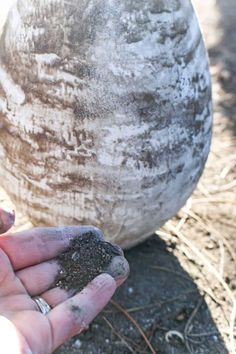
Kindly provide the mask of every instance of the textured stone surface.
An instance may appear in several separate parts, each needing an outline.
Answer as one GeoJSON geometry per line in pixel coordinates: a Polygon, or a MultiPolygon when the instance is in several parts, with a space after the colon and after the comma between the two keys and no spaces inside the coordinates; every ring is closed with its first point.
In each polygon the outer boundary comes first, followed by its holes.
{"type": "Polygon", "coordinates": [[[164,1],[116,0],[66,1],[20,0],[11,12],[1,38],[0,49],[0,176],[4,187],[37,224],[63,224],[80,223],[93,224],[103,229],[107,238],[125,247],[129,247],[145,238],[172,216],[185,202],[194,188],[201,173],[208,154],[211,134],[211,93],[207,58],[196,18],[190,2],[186,0],[172,0],[164,1]]]}

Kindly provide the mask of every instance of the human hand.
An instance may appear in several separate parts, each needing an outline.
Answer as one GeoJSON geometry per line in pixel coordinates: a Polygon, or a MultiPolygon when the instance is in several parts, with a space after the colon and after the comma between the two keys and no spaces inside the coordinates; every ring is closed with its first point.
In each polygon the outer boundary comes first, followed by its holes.
{"type": "MultiPolygon", "coordinates": [[[[46,228],[37,228],[26,231],[10,234],[0,235],[0,353],[9,354],[50,354],[65,341],[85,329],[88,325],[109,301],[116,289],[127,277],[130,268],[121,251],[119,256],[114,257],[109,267],[109,273],[114,274],[115,280],[111,275],[104,273],[95,278],[79,293],[75,295],[57,287],[51,288],[59,271],[59,265],[54,258],[68,247],[71,239],[82,235],[90,230],[95,231],[101,237],[99,230],[83,226],[74,226],[70,227],[46,228]],[[51,309],[46,315],[41,313],[33,297],[39,295],[50,305],[51,309]],[[124,273],[117,278],[115,276],[117,263],[123,263],[124,273]]],[[[0,209],[0,232],[5,232],[14,222],[14,217],[0,209]]]]}

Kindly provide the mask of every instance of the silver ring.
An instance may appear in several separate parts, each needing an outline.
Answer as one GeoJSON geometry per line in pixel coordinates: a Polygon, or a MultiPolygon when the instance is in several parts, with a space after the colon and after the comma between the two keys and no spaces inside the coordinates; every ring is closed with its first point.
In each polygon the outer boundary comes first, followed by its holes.
{"type": "Polygon", "coordinates": [[[34,297],[33,299],[37,305],[39,310],[42,314],[47,315],[48,313],[51,309],[50,305],[41,297],[37,296],[38,297],[34,297]]]}

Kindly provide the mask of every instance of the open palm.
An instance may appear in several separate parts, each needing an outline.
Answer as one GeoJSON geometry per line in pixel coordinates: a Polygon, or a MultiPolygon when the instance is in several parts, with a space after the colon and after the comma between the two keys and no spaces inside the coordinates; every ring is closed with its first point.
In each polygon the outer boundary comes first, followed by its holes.
{"type": "MultiPolygon", "coordinates": [[[[71,227],[49,228],[38,228],[13,234],[4,234],[0,236],[0,352],[5,354],[9,353],[20,354],[49,354],[66,340],[83,330],[108,302],[116,289],[125,279],[128,273],[128,265],[122,254],[113,259],[114,268],[118,257],[124,264],[124,274],[116,280],[108,274],[101,274],[96,278],[83,290],[75,295],[56,287],[52,287],[59,270],[59,266],[54,258],[68,247],[71,239],[80,236],[92,228],[83,226],[79,227],[73,226],[71,227]],[[39,295],[51,306],[52,310],[46,315],[41,314],[33,297],[39,295]]],[[[101,234],[98,230],[94,229],[99,238],[101,234]]]]}

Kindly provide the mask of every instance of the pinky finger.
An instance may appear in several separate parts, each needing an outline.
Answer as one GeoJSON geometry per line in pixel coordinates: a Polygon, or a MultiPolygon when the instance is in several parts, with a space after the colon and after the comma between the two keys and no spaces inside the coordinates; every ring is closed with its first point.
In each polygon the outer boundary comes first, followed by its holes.
{"type": "Polygon", "coordinates": [[[116,289],[116,281],[109,275],[104,273],[95,278],[87,287],[78,294],[60,304],[50,311],[47,316],[51,326],[53,342],[53,346],[52,350],[54,350],[63,343],[70,338],[84,330],[88,325],[98,314],[110,300],[116,289]]]}

